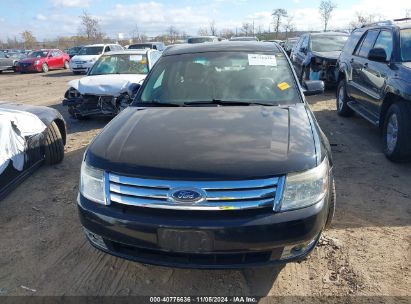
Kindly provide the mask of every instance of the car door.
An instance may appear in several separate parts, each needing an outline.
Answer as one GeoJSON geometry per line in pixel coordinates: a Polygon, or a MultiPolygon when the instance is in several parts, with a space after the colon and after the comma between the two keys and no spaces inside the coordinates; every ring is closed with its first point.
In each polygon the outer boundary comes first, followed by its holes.
{"type": "Polygon", "coordinates": [[[65,59],[62,51],[58,50],[55,51],[56,61],[57,66],[58,64],[57,68],[62,68],[64,67],[64,63],[65,59]]]}
{"type": "Polygon", "coordinates": [[[368,65],[367,60],[368,54],[375,42],[379,33],[379,30],[373,30],[375,29],[367,31],[359,42],[354,52],[350,62],[352,69],[352,80],[348,83],[349,88],[348,89],[351,97],[352,97],[359,102],[365,105],[365,100],[367,95],[368,95],[365,91],[367,90],[364,85],[363,72],[364,67],[368,65]]]}
{"type": "Polygon", "coordinates": [[[50,69],[54,69],[56,68],[58,64],[57,63],[58,59],[55,56],[55,51],[53,50],[49,52],[47,56],[47,64],[49,68],[50,69]]]}
{"type": "Polygon", "coordinates": [[[365,89],[366,96],[364,96],[364,101],[369,109],[376,114],[380,111],[382,99],[384,98],[384,94],[387,76],[391,73],[391,67],[389,64],[393,50],[393,33],[388,29],[382,29],[379,34],[375,43],[372,48],[379,48],[383,49],[387,55],[386,58],[386,62],[380,62],[367,59],[362,70],[362,75],[363,85],[365,89]]]}
{"type": "Polygon", "coordinates": [[[307,35],[303,35],[305,36],[302,36],[301,44],[296,49],[294,60],[294,67],[296,71],[298,77],[300,78],[303,70],[303,64],[305,60],[308,50],[308,46],[309,36],[307,35]]]}

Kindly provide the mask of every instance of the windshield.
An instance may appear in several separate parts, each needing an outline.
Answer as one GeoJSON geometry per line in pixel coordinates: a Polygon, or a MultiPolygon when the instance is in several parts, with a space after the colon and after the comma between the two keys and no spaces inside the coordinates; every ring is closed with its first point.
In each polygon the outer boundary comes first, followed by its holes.
{"type": "Polygon", "coordinates": [[[135,45],[130,45],[128,49],[151,49],[152,47],[152,45],[150,44],[137,44],[135,45]]]}
{"type": "Polygon", "coordinates": [[[101,46],[97,47],[97,46],[95,47],[84,47],[79,51],[78,55],[100,55],[103,51],[103,47],[101,46]]]}
{"type": "Polygon", "coordinates": [[[231,41],[258,41],[258,39],[254,37],[234,37],[229,40],[231,41]]]}
{"type": "Polygon", "coordinates": [[[214,40],[213,38],[209,37],[198,37],[194,38],[189,38],[187,42],[190,44],[200,43],[209,42],[213,42],[214,40]]]}
{"type": "Polygon", "coordinates": [[[48,51],[33,51],[35,52],[31,52],[29,55],[29,57],[34,58],[42,57],[46,57],[48,53],[48,51]]]}
{"type": "Polygon", "coordinates": [[[148,67],[147,58],[146,54],[120,54],[118,55],[108,55],[100,57],[98,61],[94,65],[89,74],[90,75],[118,74],[148,74],[148,67]]]}
{"type": "Polygon", "coordinates": [[[342,36],[340,35],[336,36],[314,35],[312,36],[311,37],[311,47],[312,51],[319,52],[324,52],[341,51],[343,48],[348,38],[348,36],[342,36]]]}
{"type": "Polygon", "coordinates": [[[403,29],[405,30],[401,30],[401,39],[400,43],[401,47],[401,60],[404,62],[410,62],[411,60],[411,29],[403,29]]]}
{"type": "Polygon", "coordinates": [[[277,52],[264,53],[232,52],[208,52],[204,53],[186,54],[162,57],[157,63],[142,92],[140,99],[135,101],[137,106],[139,102],[150,103],[166,103],[182,105],[189,103],[223,102],[250,103],[263,103],[268,105],[293,104],[300,102],[299,92],[291,69],[283,53],[277,52]]]}

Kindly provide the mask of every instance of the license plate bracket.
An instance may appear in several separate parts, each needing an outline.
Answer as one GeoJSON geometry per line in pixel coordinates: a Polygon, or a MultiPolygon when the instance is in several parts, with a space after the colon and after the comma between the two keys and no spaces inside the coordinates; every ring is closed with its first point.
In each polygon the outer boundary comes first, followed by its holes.
{"type": "Polygon", "coordinates": [[[167,250],[177,252],[188,252],[195,253],[212,252],[214,245],[214,234],[209,231],[205,231],[170,229],[165,229],[161,228],[157,230],[158,244],[160,248],[167,250]]]}

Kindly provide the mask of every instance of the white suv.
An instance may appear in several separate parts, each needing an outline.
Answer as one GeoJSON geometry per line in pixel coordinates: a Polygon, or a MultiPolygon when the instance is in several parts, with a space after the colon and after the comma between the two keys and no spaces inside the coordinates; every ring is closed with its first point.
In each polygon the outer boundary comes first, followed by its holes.
{"type": "Polygon", "coordinates": [[[119,51],[124,50],[123,47],[117,44],[94,44],[92,45],[87,45],[81,48],[78,54],[73,57],[70,62],[70,68],[74,74],[85,73],[90,69],[101,55],[108,52],[113,51],[119,51]]]}

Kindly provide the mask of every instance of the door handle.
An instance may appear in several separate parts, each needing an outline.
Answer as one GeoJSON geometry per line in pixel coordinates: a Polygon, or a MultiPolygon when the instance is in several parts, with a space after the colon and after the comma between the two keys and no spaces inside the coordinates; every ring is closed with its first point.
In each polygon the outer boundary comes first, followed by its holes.
{"type": "Polygon", "coordinates": [[[364,63],[363,67],[366,69],[368,68],[368,63],[364,63]]]}

